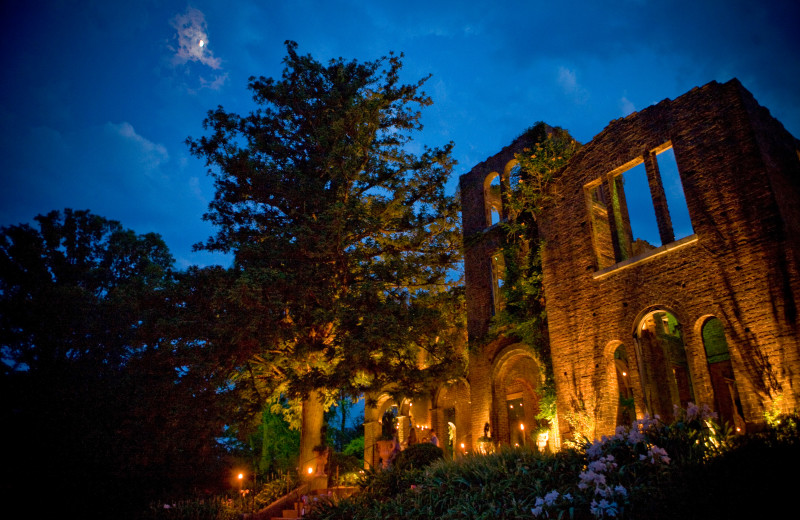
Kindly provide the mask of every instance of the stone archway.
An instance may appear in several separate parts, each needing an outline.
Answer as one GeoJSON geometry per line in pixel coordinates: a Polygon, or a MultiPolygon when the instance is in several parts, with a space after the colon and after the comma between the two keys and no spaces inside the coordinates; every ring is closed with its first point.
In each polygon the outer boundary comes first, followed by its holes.
{"type": "Polygon", "coordinates": [[[504,348],[494,360],[492,372],[492,435],[494,442],[514,446],[523,446],[535,441],[530,436],[544,425],[535,417],[539,412],[539,396],[537,391],[541,383],[541,368],[528,347],[522,344],[515,344],[504,348]]]}
{"type": "Polygon", "coordinates": [[[692,377],[683,338],[682,326],[675,313],[664,308],[654,308],[641,314],[636,323],[634,335],[640,380],[646,412],[653,416],[657,415],[667,423],[674,417],[673,406],[686,408],[687,404],[695,401],[692,377]]]}
{"type": "Polygon", "coordinates": [[[631,382],[632,374],[630,365],[633,358],[628,353],[627,346],[618,340],[613,340],[607,344],[604,350],[604,360],[606,360],[606,368],[607,394],[603,398],[601,413],[599,415],[600,431],[613,431],[618,426],[622,425],[629,426],[636,418],[634,395],[631,382]]]}
{"type": "Polygon", "coordinates": [[[387,393],[381,393],[375,400],[375,406],[365,406],[364,435],[364,460],[365,468],[372,469],[380,467],[380,456],[377,446],[377,442],[381,436],[383,418],[386,411],[393,407],[398,408],[398,416],[399,414],[399,404],[387,393]]]}
{"type": "Polygon", "coordinates": [[[464,455],[472,444],[471,436],[469,431],[471,419],[470,404],[470,388],[468,383],[461,378],[440,387],[435,395],[434,406],[432,410],[433,422],[432,427],[436,432],[439,441],[439,445],[445,453],[445,458],[457,458],[464,455]]]}
{"type": "Polygon", "coordinates": [[[431,401],[429,397],[418,397],[411,399],[403,399],[399,402],[387,392],[383,392],[374,399],[375,406],[365,406],[364,433],[364,461],[366,469],[379,467],[380,458],[377,447],[377,440],[381,437],[384,414],[391,408],[397,408],[394,414],[397,437],[401,450],[406,448],[410,442],[420,442],[430,431],[432,422],[431,413],[431,401]],[[414,429],[414,436],[410,435],[414,429]]]}
{"type": "Polygon", "coordinates": [[[720,421],[733,427],[737,433],[744,433],[746,428],[742,403],[738,393],[738,388],[731,360],[730,352],[724,326],[720,319],[712,315],[707,315],[698,320],[697,328],[702,339],[713,398],[714,408],[719,415],[720,421]]]}
{"type": "Polygon", "coordinates": [[[488,174],[484,180],[484,199],[486,219],[486,228],[501,222],[503,211],[501,195],[502,191],[501,185],[502,180],[498,172],[494,171],[488,174]]]}

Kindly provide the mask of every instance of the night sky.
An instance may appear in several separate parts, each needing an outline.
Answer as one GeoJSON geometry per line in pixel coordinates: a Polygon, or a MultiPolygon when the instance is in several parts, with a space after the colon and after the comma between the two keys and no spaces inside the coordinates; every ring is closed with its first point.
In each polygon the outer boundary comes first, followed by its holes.
{"type": "Polygon", "coordinates": [[[37,214],[63,208],[88,209],[142,233],[154,231],[163,235],[180,267],[229,261],[224,257],[191,252],[192,244],[205,240],[214,230],[200,219],[214,191],[202,161],[190,155],[184,139],[203,135],[202,124],[206,111],[222,104],[226,110],[244,113],[255,107],[246,86],[249,75],[280,76],[287,38],[298,42],[300,52],[324,61],[337,57],[371,61],[392,51],[405,53],[404,79],[409,82],[433,73],[425,89],[435,102],[423,115],[424,130],[415,146],[438,146],[453,140],[458,165],[447,191],[453,193],[459,175],[498,151],[539,119],[568,129],[580,142],[587,142],[611,121],[714,80],[722,82],[735,77],[794,135],[800,137],[800,2],[783,0],[559,2],[449,1],[204,1],[73,1],[1,0],[0,5],[2,80],[0,84],[0,226],[28,222],[37,214]]]}

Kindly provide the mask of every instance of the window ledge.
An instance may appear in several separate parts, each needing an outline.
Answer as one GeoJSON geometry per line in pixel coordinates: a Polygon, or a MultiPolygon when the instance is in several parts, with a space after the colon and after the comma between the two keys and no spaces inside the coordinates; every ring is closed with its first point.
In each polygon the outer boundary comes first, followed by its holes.
{"type": "Polygon", "coordinates": [[[609,275],[614,272],[651,259],[669,252],[683,247],[698,241],[698,237],[695,233],[688,236],[646,252],[631,258],[624,260],[606,268],[596,271],[593,275],[593,279],[599,279],[609,275]]]}

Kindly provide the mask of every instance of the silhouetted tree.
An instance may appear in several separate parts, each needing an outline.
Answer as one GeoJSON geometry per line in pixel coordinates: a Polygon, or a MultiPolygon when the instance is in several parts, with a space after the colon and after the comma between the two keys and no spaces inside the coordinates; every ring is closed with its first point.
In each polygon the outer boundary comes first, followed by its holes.
{"type": "Polygon", "coordinates": [[[167,247],[157,234],[138,235],[117,223],[87,212],[67,210],[36,217],[37,227],[21,225],[0,228],[0,351],[2,355],[2,416],[5,459],[2,466],[4,491],[16,502],[30,504],[32,514],[48,507],[61,512],[79,511],[84,516],[107,516],[111,510],[117,518],[149,498],[204,483],[203,476],[218,469],[219,454],[214,437],[222,431],[217,380],[196,360],[203,343],[184,315],[190,308],[196,321],[198,305],[188,306],[191,291],[178,284],[167,247]]]}

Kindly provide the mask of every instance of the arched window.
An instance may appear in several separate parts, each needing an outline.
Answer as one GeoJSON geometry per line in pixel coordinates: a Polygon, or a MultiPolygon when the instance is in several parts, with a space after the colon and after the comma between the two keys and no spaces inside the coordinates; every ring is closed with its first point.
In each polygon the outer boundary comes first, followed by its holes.
{"type": "Polygon", "coordinates": [[[743,411],[736,387],[736,383],[731,363],[729,349],[722,322],[717,317],[711,317],[702,325],[702,336],[714,397],[715,408],[718,412],[721,420],[734,426],[739,433],[744,431],[743,411]]]}
{"type": "Polygon", "coordinates": [[[619,397],[616,422],[617,425],[630,425],[635,418],[635,410],[633,394],[630,384],[630,376],[629,367],[626,350],[624,345],[620,344],[614,352],[614,361],[619,397]]]}
{"type": "Polygon", "coordinates": [[[500,175],[496,172],[491,172],[486,178],[484,182],[484,196],[487,226],[495,225],[501,221],[502,212],[501,189],[501,182],[500,175]]]}
{"type": "Polygon", "coordinates": [[[509,185],[513,191],[522,179],[523,171],[518,161],[515,159],[508,162],[504,170],[506,177],[509,181],[509,185]]]}

